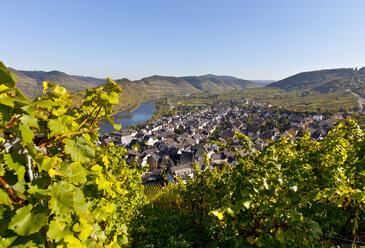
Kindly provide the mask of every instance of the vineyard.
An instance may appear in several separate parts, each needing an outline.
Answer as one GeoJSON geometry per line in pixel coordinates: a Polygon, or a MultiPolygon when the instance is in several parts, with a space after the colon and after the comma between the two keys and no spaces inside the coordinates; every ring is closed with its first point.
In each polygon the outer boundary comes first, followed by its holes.
{"type": "Polygon", "coordinates": [[[127,152],[124,148],[111,145],[101,147],[97,146],[99,122],[101,118],[114,122],[110,116],[114,105],[118,104],[119,86],[109,79],[107,84],[98,88],[87,90],[82,104],[78,107],[72,106],[71,97],[65,89],[49,82],[44,82],[44,95],[31,100],[26,98],[16,86],[16,78],[0,61],[0,247],[352,247],[365,247],[365,135],[354,120],[348,119],[339,124],[320,142],[311,141],[308,134],[295,140],[283,138],[272,143],[261,153],[251,153],[252,143],[249,138],[241,134],[235,134],[242,146],[242,150],[216,142],[220,147],[235,151],[236,164],[202,172],[197,168],[193,179],[188,178],[186,184],[152,185],[142,186],[141,179],[143,172],[136,164],[127,164],[123,158],[127,152]]]}
{"type": "Polygon", "coordinates": [[[164,187],[159,184],[146,184],[148,185],[144,185],[144,193],[148,198],[149,199],[154,199],[157,195],[163,191],[164,187]]]}

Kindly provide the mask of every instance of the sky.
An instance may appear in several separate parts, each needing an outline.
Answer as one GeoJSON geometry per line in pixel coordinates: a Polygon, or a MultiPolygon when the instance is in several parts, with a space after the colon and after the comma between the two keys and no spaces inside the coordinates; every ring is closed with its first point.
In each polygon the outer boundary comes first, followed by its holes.
{"type": "Polygon", "coordinates": [[[101,78],[110,77],[116,79],[125,77],[133,80],[153,75],[179,76],[213,74],[234,76],[245,79],[278,80],[303,71],[333,68],[365,67],[365,0],[187,0],[84,0],[64,0],[60,1],[38,0],[18,0],[16,1],[2,1],[0,11],[1,32],[0,37],[0,59],[7,66],[22,70],[58,70],[74,75],[92,76],[101,78]]]}

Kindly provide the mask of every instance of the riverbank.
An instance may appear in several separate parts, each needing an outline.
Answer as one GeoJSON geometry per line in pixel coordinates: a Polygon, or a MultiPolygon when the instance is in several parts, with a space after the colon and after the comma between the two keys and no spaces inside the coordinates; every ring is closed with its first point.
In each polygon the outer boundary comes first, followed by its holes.
{"type": "MultiPolygon", "coordinates": [[[[140,104],[139,105],[136,109],[130,112],[124,111],[120,111],[113,114],[114,122],[120,124],[118,123],[122,124],[122,127],[125,128],[129,126],[137,125],[141,123],[143,123],[149,120],[153,117],[156,112],[156,102],[154,101],[147,101],[149,102],[144,102],[140,104]]],[[[100,124],[100,131],[98,131],[102,134],[107,133],[114,131],[114,129],[113,125],[108,122],[104,121],[100,124]]]]}
{"type": "MultiPolygon", "coordinates": [[[[142,103],[145,103],[143,102],[137,102],[135,103],[129,104],[124,106],[113,109],[114,114],[111,114],[111,118],[112,117],[116,115],[121,112],[132,112],[139,108],[142,103]]],[[[146,102],[148,102],[147,100],[146,102]]]]}

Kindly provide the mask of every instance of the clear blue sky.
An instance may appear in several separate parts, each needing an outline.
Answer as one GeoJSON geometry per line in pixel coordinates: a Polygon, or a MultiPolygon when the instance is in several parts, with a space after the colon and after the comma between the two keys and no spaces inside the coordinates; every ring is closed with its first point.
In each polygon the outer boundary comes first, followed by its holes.
{"type": "Polygon", "coordinates": [[[1,31],[0,40],[0,58],[7,66],[25,70],[59,70],[67,73],[88,76],[137,79],[154,74],[179,76],[188,75],[200,75],[209,73],[235,76],[247,79],[280,79],[302,71],[326,68],[351,67],[365,67],[365,0],[188,0],[131,0],[127,1],[109,0],[102,1],[80,0],[41,1],[17,0],[15,1],[2,1],[0,8],[1,31]]]}

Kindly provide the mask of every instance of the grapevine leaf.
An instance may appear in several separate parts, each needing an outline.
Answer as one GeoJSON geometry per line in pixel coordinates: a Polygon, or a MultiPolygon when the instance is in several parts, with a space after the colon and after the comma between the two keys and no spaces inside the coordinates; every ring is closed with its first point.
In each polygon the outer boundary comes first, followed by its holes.
{"type": "Polygon", "coordinates": [[[95,156],[95,150],[92,148],[93,144],[88,141],[83,137],[82,136],[78,136],[71,139],[66,139],[65,142],[65,149],[66,153],[71,155],[72,160],[77,161],[86,162],[88,161],[95,156]]]}
{"type": "Polygon", "coordinates": [[[79,240],[73,236],[71,235],[69,235],[64,238],[64,240],[67,244],[68,242],[67,247],[78,248],[86,248],[86,246],[81,243],[80,240],[79,240]]]}
{"type": "Polygon", "coordinates": [[[88,223],[86,219],[82,218],[80,218],[80,227],[81,231],[80,236],[81,240],[85,240],[90,236],[92,232],[92,228],[91,227],[88,223]]]}
{"type": "Polygon", "coordinates": [[[87,180],[86,175],[87,177],[87,172],[79,163],[75,162],[70,165],[71,169],[71,176],[69,180],[71,183],[76,184],[82,184],[86,183],[87,180]]]}
{"type": "Polygon", "coordinates": [[[52,213],[60,214],[63,215],[67,215],[71,213],[72,211],[72,205],[73,193],[72,189],[68,186],[66,182],[62,181],[57,183],[56,183],[52,186],[50,190],[50,194],[51,198],[49,203],[51,208],[52,213]]]}
{"type": "Polygon", "coordinates": [[[61,222],[58,220],[52,220],[49,225],[47,236],[51,239],[56,240],[54,241],[58,242],[67,236],[72,235],[72,233],[66,225],[66,224],[61,222]]]}
{"type": "Polygon", "coordinates": [[[14,230],[17,234],[22,235],[28,235],[39,231],[39,229],[47,223],[47,217],[45,213],[40,211],[40,208],[34,208],[33,210],[33,207],[30,203],[29,205],[21,208],[16,211],[16,215],[12,218],[10,223],[9,224],[9,229],[10,229],[14,230]]]}
{"type": "Polygon", "coordinates": [[[4,84],[8,87],[13,88],[15,85],[17,80],[15,75],[7,69],[5,65],[0,60],[0,84],[4,84]]]}
{"type": "Polygon", "coordinates": [[[59,104],[51,100],[47,99],[45,100],[41,100],[33,102],[40,107],[49,109],[55,106],[58,106],[59,104]]]}
{"type": "Polygon", "coordinates": [[[365,191],[360,191],[362,192],[357,192],[353,194],[352,193],[351,199],[355,200],[359,202],[361,202],[365,197],[365,191]]]}
{"type": "Polygon", "coordinates": [[[109,103],[113,105],[117,105],[118,103],[119,96],[118,95],[116,92],[111,92],[109,98],[109,103]]]}
{"type": "Polygon", "coordinates": [[[49,119],[48,125],[47,125],[51,132],[56,135],[59,135],[71,132],[71,130],[62,122],[57,119],[51,119],[50,121],[49,119]]]}
{"type": "Polygon", "coordinates": [[[24,101],[28,101],[29,103],[30,100],[17,88],[15,88],[15,92],[17,97],[22,100],[24,101]]]}
{"type": "Polygon", "coordinates": [[[8,238],[4,238],[0,239],[0,247],[6,248],[11,246],[11,245],[15,240],[17,238],[15,235],[14,237],[8,238]]]}
{"type": "Polygon", "coordinates": [[[47,196],[48,194],[48,190],[46,189],[40,189],[39,190],[38,185],[28,185],[29,189],[26,191],[30,194],[36,195],[37,194],[44,196],[47,196]]]}
{"type": "Polygon", "coordinates": [[[29,115],[25,115],[21,117],[20,120],[22,124],[33,127],[38,128],[38,124],[37,119],[29,115]]]}
{"type": "Polygon", "coordinates": [[[11,107],[15,106],[14,105],[15,100],[12,98],[4,96],[0,96],[0,104],[5,105],[11,107]]]}
{"type": "Polygon", "coordinates": [[[74,208],[76,212],[79,216],[85,215],[89,207],[89,205],[85,200],[84,195],[80,188],[76,188],[74,191],[74,197],[73,195],[74,204],[74,208]]]}
{"type": "Polygon", "coordinates": [[[27,125],[21,124],[19,126],[20,132],[21,130],[22,139],[25,145],[26,144],[32,144],[33,142],[34,134],[30,128],[27,125]]]}
{"type": "Polygon", "coordinates": [[[25,169],[23,165],[25,162],[24,158],[20,155],[15,153],[9,153],[11,154],[6,154],[4,155],[4,159],[9,169],[14,170],[16,175],[18,176],[18,180],[21,181],[25,180],[24,179],[25,169]]]}
{"type": "Polygon", "coordinates": [[[2,189],[0,189],[0,204],[11,205],[12,205],[12,203],[7,193],[2,189]]]}
{"type": "Polygon", "coordinates": [[[25,189],[25,185],[24,182],[20,181],[19,181],[14,185],[11,187],[18,192],[23,193],[24,193],[25,189]]]}
{"type": "Polygon", "coordinates": [[[120,123],[113,123],[113,126],[115,130],[120,130],[122,128],[122,124],[120,123]]]}

